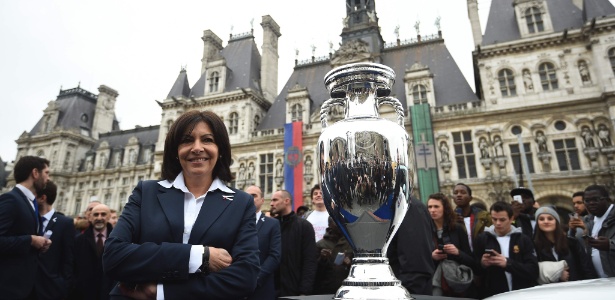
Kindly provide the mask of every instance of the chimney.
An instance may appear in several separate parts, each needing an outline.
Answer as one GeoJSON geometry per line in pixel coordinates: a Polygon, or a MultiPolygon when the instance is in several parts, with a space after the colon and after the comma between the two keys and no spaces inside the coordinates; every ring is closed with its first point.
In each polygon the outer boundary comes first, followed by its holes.
{"type": "Polygon", "coordinates": [[[278,67],[278,61],[279,57],[278,52],[278,40],[281,35],[279,26],[270,15],[264,15],[262,19],[261,25],[263,29],[263,38],[261,64],[261,86],[264,98],[272,103],[277,95],[278,67]]]}
{"type": "Polygon", "coordinates": [[[467,0],[468,6],[468,15],[469,19],[470,19],[475,48],[482,44],[482,33],[479,16],[478,9],[478,0],[467,0]]]}
{"type": "Polygon", "coordinates": [[[204,48],[202,62],[202,67],[201,74],[205,73],[207,65],[207,63],[218,55],[219,51],[223,49],[222,44],[222,40],[214,33],[210,30],[205,30],[202,39],[204,43],[204,48]]]}

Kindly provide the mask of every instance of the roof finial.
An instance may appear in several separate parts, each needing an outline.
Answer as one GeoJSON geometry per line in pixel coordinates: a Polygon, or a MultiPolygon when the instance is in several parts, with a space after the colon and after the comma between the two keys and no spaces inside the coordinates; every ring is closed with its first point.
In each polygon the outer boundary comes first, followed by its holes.
{"type": "Polygon", "coordinates": [[[254,30],[253,22],[254,24],[254,19],[253,17],[250,21],[250,26],[252,34],[254,30]]]}
{"type": "Polygon", "coordinates": [[[316,47],[313,43],[311,46],[312,50],[312,55],[314,58],[315,55],[316,47]]]}
{"type": "Polygon", "coordinates": [[[78,88],[80,88],[80,80],[78,83],[78,88]]]}
{"type": "Polygon", "coordinates": [[[396,25],[394,32],[394,33],[396,37],[396,39],[399,39],[400,25],[398,25],[400,24],[396,25]]]}
{"type": "Polygon", "coordinates": [[[414,26],[415,29],[417,33],[417,36],[420,35],[420,20],[417,20],[414,26]]]}
{"type": "Polygon", "coordinates": [[[438,31],[442,30],[441,29],[441,18],[442,17],[438,16],[435,21],[435,26],[436,26],[438,31]]]}

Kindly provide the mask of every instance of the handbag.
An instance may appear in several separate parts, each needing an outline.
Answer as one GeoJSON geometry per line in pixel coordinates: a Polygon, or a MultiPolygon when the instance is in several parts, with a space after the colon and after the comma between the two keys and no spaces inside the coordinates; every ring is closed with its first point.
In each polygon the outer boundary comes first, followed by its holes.
{"type": "Polygon", "coordinates": [[[472,269],[469,267],[450,259],[446,259],[441,261],[434,273],[432,281],[434,291],[433,295],[454,294],[460,294],[466,291],[472,284],[474,278],[472,269]]]}

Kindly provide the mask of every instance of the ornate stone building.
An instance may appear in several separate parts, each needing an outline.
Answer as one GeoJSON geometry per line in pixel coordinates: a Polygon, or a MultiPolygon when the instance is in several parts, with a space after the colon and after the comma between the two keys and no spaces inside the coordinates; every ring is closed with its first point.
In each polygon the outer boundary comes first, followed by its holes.
{"type": "MultiPolygon", "coordinates": [[[[391,95],[399,99],[406,109],[406,129],[414,134],[412,154],[416,159],[415,194],[425,200],[426,194],[438,189],[450,195],[454,183],[463,182],[473,187],[475,199],[489,204],[499,199],[507,199],[510,189],[520,184],[532,185],[539,203],[552,203],[569,210],[571,194],[593,183],[607,184],[613,191],[615,164],[612,137],[615,115],[615,9],[608,0],[493,0],[485,33],[481,34],[476,0],[468,0],[468,11],[476,47],[473,53],[477,91],[473,92],[449,53],[441,33],[385,43],[381,35],[374,1],[346,0],[347,10],[339,48],[326,56],[296,62],[293,72],[278,94],[278,41],[282,30],[270,16],[262,17],[263,41],[260,51],[251,32],[231,36],[226,44],[213,32],[205,30],[202,38],[204,45],[200,77],[191,87],[185,71],[181,71],[166,98],[158,103],[162,110],[160,125],[121,131],[115,119],[113,107],[119,93],[103,85],[96,96],[80,88],[62,91],[56,100],[51,102],[37,125],[19,138],[17,159],[23,155],[40,155],[52,159],[52,177],[61,185],[58,209],[71,215],[81,212],[90,200],[98,199],[119,210],[138,180],[159,178],[164,138],[171,123],[183,112],[193,109],[214,111],[224,119],[230,135],[233,155],[232,170],[237,178],[231,184],[239,188],[252,184],[261,185],[267,199],[277,189],[286,187],[281,171],[284,161],[284,123],[303,121],[304,202],[309,203],[309,190],[317,181],[315,146],[321,131],[320,106],[329,96],[323,83],[324,75],[336,66],[356,62],[378,62],[392,67],[398,76],[391,95]]],[[[383,117],[395,119],[395,112],[384,105],[380,111],[383,117]]],[[[332,111],[330,123],[342,117],[343,111],[332,111]]],[[[9,187],[15,183],[9,176],[9,187]]]]}

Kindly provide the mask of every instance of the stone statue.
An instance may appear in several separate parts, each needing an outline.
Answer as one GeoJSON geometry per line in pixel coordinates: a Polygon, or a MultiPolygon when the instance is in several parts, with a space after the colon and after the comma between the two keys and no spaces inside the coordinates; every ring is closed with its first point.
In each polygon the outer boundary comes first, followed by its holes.
{"type": "Polygon", "coordinates": [[[129,164],[131,164],[131,165],[136,163],[137,159],[137,157],[135,149],[130,149],[129,156],[129,164]]]}
{"type": "Polygon", "coordinates": [[[114,154],[114,166],[116,167],[120,167],[122,165],[121,158],[121,151],[120,153],[119,151],[114,154]]]}
{"type": "Polygon", "coordinates": [[[446,142],[441,142],[440,147],[441,158],[441,162],[448,162],[450,161],[449,156],[449,150],[448,146],[446,142]]]}
{"type": "Polygon", "coordinates": [[[546,137],[542,131],[538,131],[536,134],[535,140],[538,146],[539,153],[548,152],[547,143],[547,139],[546,137]]]}
{"type": "Polygon", "coordinates": [[[252,179],[255,178],[255,168],[253,163],[251,162],[250,161],[248,168],[248,179],[252,179]]]}
{"type": "Polygon", "coordinates": [[[580,60],[578,66],[580,75],[583,83],[590,83],[591,81],[591,79],[587,64],[584,60],[580,60]]]}
{"type": "Polygon", "coordinates": [[[105,168],[106,168],[108,160],[106,155],[107,154],[103,153],[101,155],[100,163],[100,167],[104,169],[105,168]]]}
{"type": "Polygon", "coordinates": [[[245,165],[242,163],[241,162],[238,172],[238,180],[244,180],[245,178],[245,165]]]}
{"type": "Polygon", "coordinates": [[[581,135],[584,141],[586,148],[593,148],[595,147],[594,138],[593,140],[594,135],[588,126],[583,126],[582,129],[581,135]]]}
{"type": "Polygon", "coordinates": [[[305,160],[304,167],[304,173],[311,173],[312,169],[312,160],[310,156],[307,156],[305,160]]]}
{"type": "Polygon", "coordinates": [[[531,76],[531,73],[528,71],[530,70],[524,69],[522,75],[524,84],[526,91],[532,91],[533,89],[533,84],[531,76]]]}
{"type": "Polygon", "coordinates": [[[278,177],[282,177],[283,175],[283,165],[281,161],[282,160],[277,160],[276,165],[276,176],[278,177]]]}
{"type": "Polygon", "coordinates": [[[92,162],[92,156],[88,156],[86,160],[86,165],[85,170],[87,171],[91,171],[93,167],[92,162]]]}
{"type": "Polygon", "coordinates": [[[480,151],[481,159],[489,158],[490,157],[488,149],[489,146],[485,138],[483,137],[481,137],[479,143],[479,147],[480,151]]]}
{"type": "Polygon", "coordinates": [[[503,143],[500,137],[501,136],[495,136],[494,139],[493,144],[495,152],[495,156],[497,157],[504,156],[503,147],[503,143]]]}
{"type": "Polygon", "coordinates": [[[603,148],[604,147],[609,147],[613,144],[612,143],[610,136],[610,132],[608,128],[604,124],[600,124],[599,127],[598,131],[598,135],[600,139],[603,148]]]}

